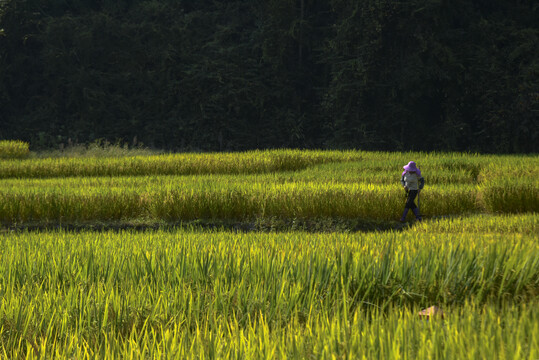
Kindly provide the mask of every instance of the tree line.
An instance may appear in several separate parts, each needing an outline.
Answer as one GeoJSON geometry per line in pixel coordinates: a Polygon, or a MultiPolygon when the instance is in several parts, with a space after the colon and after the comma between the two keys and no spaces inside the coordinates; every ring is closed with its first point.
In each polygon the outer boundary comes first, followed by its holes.
{"type": "Polygon", "coordinates": [[[537,152],[539,100],[539,4],[529,0],[96,0],[0,0],[0,139],[28,140],[33,148],[57,147],[61,144],[89,142],[102,139],[171,150],[218,151],[289,147],[380,150],[465,151],[508,153],[537,152]]]}

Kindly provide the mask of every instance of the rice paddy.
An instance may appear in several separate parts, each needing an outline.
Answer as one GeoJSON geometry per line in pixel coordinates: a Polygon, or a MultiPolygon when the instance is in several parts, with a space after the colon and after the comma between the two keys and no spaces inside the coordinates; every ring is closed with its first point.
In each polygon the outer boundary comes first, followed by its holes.
{"type": "Polygon", "coordinates": [[[232,154],[175,154],[132,157],[0,160],[0,220],[4,226],[0,236],[0,358],[145,359],[149,358],[326,359],[348,358],[381,359],[535,359],[539,357],[539,201],[538,196],[539,160],[538,156],[492,156],[469,154],[384,153],[274,150],[232,154]],[[247,222],[287,220],[315,223],[346,221],[357,218],[386,223],[393,230],[361,232],[340,228],[337,232],[322,226],[321,231],[235,231],[227,227],[210,229],[198,227],[195,220],[247,222]],[[405,201],[399,181],[402,166],[412,159],[418,163],[427,182],[420,199],[424,222],[397,223],[405,201]],[[95,231],[84,225],[80,231],[66,231],[67,224],[123,224],[132,223],[159,224],[160,229],[95,231]],[[435,305],[443,310],[444,317],[426,319],[418,315],[420,310],[435,305]],[[30,223],[44,225],[39,231],[28,231],[30,223]]]}

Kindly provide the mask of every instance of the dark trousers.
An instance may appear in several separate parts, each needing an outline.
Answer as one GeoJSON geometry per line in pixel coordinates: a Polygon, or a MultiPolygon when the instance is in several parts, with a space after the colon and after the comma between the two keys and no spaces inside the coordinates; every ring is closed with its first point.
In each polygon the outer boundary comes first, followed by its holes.
{"type": "Polygon", "coordinates": [[[417,207],[414,201],[418,194],[418,190],[409,190],[408,193],[407,200],[405,206],[405,208],[412,209],[412,210],[416,208],[418,208],[417,207]]]}

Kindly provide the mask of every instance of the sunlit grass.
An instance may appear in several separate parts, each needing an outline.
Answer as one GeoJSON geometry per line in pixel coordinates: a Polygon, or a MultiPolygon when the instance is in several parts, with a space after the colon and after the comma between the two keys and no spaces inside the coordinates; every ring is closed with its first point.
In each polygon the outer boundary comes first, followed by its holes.
{"type": "MultiPolygon", "coordinates": [[[[315,218],[319,217],[376,219],[385,221],[397,219],[404,205],[406,195],[399,184],[394,184],[339,181],[304,180],[299,176],[291,177],[281,174],[124,177],[105,177],[50,179],[5,179],[0,186],[0,220],[6,223],[17,223],[31,221],[93,221],[147,219],[170,221],[200,219],[229,219],[250,221],[257,218],[277,217],[284,218],[315,218]]],[[[518,213],[539,211],[538,188],[531,179],[519,179],[513,183],[499,182],[480,184],[430,184],[419,196],[421,211],[427,217],[463,215],[478,213],[518,213]]]]}
{"type": "Polygon", "coordinates": [[[468,353],[483,357],[502,351],[507,354],[517,351],[525,358],[535,355],[539,333],[537,303],[539,275],[539,245],[535,234],[528,234],[529,218],[499,217],[500,224],[507,222],[514,233],[474,233],[437,230],[436,234],[411,229],[403,233],[365,234],[250,233],[183,231],[81,233],[57,232],[7,234],[0,237],[0,289],[3,298],[0,308],[0,352],[7,358],[48,356],[87,358],[94,356],[136,357],[220,357],[293,358],[345,356],[432,358],[461,357],[468,353]],[[418,310],[434,304],[442,307],[446,314],[443,320],[424,321],[417,316],[418,310]]]}
{"type": "Polygon", "coordinates": [[[362,152],[339,151],[267,150],[269,151],[252,151],[237,153],[187,153],[140,156],[94,157],[77,157],[35,158],[22,161],[0,161],[0,178],[41,178],[87,176],[130,176],[153,175],[189,175],[212,174],[243,174],[295,170],[301,169],[318,164],[357,160],[362,158],[362,152]]]}
{"type": "Polygon", "coordinates": [[[28,157],[29,153],[29,144],[25,142],[18,140],[0,140],[0,159],[22,159],[28,157]]]}
{"type": "Polygon", "coordinates": [[[539,158],[535,156],[489,156],[468,154],[345,152],[274,150],[218,154],[169,154],[145,156],[101,156],[0,161],[0,221],[9,227],[0,232],[0,358],[66,358],[83,359],[106,358],[198,358],[280,359],[389,358],[415,359],[538,358],[539,341],[539,287],[538,194],[539,158]],[[187,228],[164,231],[11,231],[12,225],[41,223],[50,226],[69,224],[141,221],[175,223],[199,219],[245,221],[253,223],[267,219],[369,219],[389,222],[396,231],[363,233],[357,232],[241,232],[187,228]],[[406,197],[399,183],[402,166],[413,158],[421,168],[427,184],[419,199],[426,222],[394,227],[406,197]],[[426,321],[417,315],[420,309],[434,305],[443,308],[445,318],[426,321]]]}

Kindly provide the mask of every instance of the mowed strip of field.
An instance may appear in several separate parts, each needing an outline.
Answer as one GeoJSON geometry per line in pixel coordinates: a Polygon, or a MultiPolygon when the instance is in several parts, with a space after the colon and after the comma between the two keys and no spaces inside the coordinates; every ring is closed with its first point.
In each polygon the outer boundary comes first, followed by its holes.
{"type": "Polygon", "coordinates": [[[5,358],[71,357],[81,359],[96,357],[135,358],[329,358],[333,357],[370,358],[490,358],[495,354],[509,358],[536,358],[539,347],[539,245],[537,241],[538,221],[534,214],[505,216],[480,216],[432,221],[402,232],[370,233],[263,233],[205,232],[193,230],[130,232],[18,232],[0,235],[0,290],[3,299],[0,305],[0,353],[5,358]],[[444,318],[432,318],[428,321],[418,316],[419,310],[437,304],[444,312],[444,318]]]}
{"type": "MultiPolygon", "coordinates": [[[[249,221],[259,218],[361,218],[388,221],[398,218],[403,207],[405,194],[399,183],[402,166],[410,158],[417,158],[422,167],[427,185],[419,197],[422,214],[431,217],[478,213],[508,213],[539,212],[539,157],[527,156],[487,156],[455,154],[401,154],[354,152],[269,151],[234,154],[175,155],[141,157],[136,160],[149,166],[155,162],[153,170],[158,175],[144,175],[143,166],[129,168],[138,176],[72,176],[47,178],[22,172],[19,178],[4,179],[0,184],[0,220],[5,224],[32,222],[129,221],[134,220],[163,221],[176,221],[200,219],[219,219],[249,221]],[[178,173],[196,173],[189,175],[162,175],[172,171],[174,163],[178,173]],[[178,167],[182,158],[184,169],[178,167]],[[164,164],[170,167],[160,168],[164,164]]],[[[90,162],[100,163],[103,168],[121,173],[124,168],[114,169],[118,162],[125,161],[129,164],[134,158],[91,158],[90,162]]],[[[62,159],[71,167],[84,169],[84,159],[62,159]]],[[[45,171],[51,164],[28,160],[45,171]]]]}

